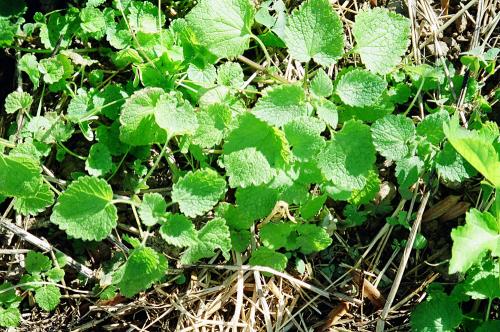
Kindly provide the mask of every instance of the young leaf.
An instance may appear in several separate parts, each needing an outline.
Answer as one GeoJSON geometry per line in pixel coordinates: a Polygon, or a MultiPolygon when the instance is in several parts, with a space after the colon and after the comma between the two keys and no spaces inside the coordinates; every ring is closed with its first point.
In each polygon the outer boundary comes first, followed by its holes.
{"type": "Polygon", "coordinates": [[[301,159],[307,160],[316,157],[319,152],[324,148],[325,142],[323,138],[320,134],[326,129],[325,123],[317,118],[304,116],[302,117],[297,117],[286,124],[283,128],[287,139],[292,147],[292,151],[295,156],[301,159]]]}
{"type": "Polygon", "coordinates": [[[43,310],[47,311],[51,311],[55,309],[60,302],[61,294],[59,288],[53,285],[45,285],[36,289],[35,294],[35,301],[43,310]]]}
{"type": "Polygon", "coordinates": [[[34,251],[29,251],[25,259],[25,268],[28,273],[38,273],[48,271],[52,266],[51,260],[49,258],[42,254],[34,251]]]}
{"type": "Polygon", "coordinates": [[[474,264],[480,261],[481,257],[489,250],[492,256],[496,257],[500,257],[500,230],[499,225],[495,218],[488,212],[481,212],[476,209],[471,209],[466,215],[466,224],[458,227],[452,230],[451,235],[453,242],[449,271],[450,274],[458,272],[464,273],[474,264]]]}
{"type": "Polygon", "coordinates": [[[215,145],[220,144],[224,136],[226,128],[229,126],[232,118],[232,114],[230,108],[222,104],[214,104],[204,108],[196,113],[199,125],[192,138],[192,143],[198,145],[203,148],[211,148],[215,145]]]}
{"type": "Polygon", "coordinates": [[[321,251],[327,248],[332,242],[332,240],[325,230],[325,229],[313,224],[299,224],[296,229],[298,234],[297,241],[297,246],[302,253],[307,255],[312,253],[321,251]]]}
{"type": "Polygon", "coordinates": [[[237,127],[230,132],[223,147],[223,152],[225,156],[232,152],[241,150],[252,147],[263,154],[272,168],[281,168],[288,164],[291,156],[288,143],[283,132],[276,128],[270,126],[264,122],[258,119],[250,112],[245,112],[237,118],[237,127]]]}
{"type": "Polygon", "coordinates": [[[105,144],[98,143],[91,146],[88,157],[85,162],[85,168],[90,175],[95,176],[102,176],[110,172],[113,168],[113,164],[111,154],[105,144]]]}
{"type": "Polygon", "coordinates": [[[240,187],[244,188],[253,185],[265,184],[271,181],[275,173],[268,161],[262,153],[254,148],[250,147],[230,153],[224,157],[223,161],[226,173],[229,177],[229,185],[231,188],[240,187]]]}
{"type": "Polygon", "coordinates": [[[264,218],[272,211],[278,200],[278,190],[270,187],[269,185],[263,185],[259,186],[251,186],[244,188],[238,188],[236,192],[236,202],[239,208],[246,216],[250,217],[252,221],[264,218]]]}
{"type": "Polygon", "coordinates": [[[116,207],[112,204],[113,195],[112,188],[105,180],[92,177],[84,176],[71,183],[63,193],[59,197],[58,201],[53,210],[50,220],[64,230],[72,237],[84,240],[101,240],[107,237],[116,226],[118,217],[116,207]]]}
{"type": "Polygon", "coordinates": [[[417,134],[421,136],[426,138],[426,140],[435,145],[438,146],[445,137],[443,130],[443,124],[449,121],[449,117],[448,112],[444,110],[428,115],[418,124],[417,129],[417,134]]]}
{"type": "Polygon", "coordinates": [[[168,263],[165,257],[149,247],[139,247],[131,251],[127,261],[120,272],[122,273],[121,278],[118,283],[118,286],[122,294],[127,297],[131,297],[144,290],[148,289],[153,283],[158,281],[164,276],[168,263]]]}
{"type": "Polygon", "coordinates": [[[256,117],[274,126],[280,127],[297,117],[307,115],[307,108],[305,102],[305,93],[301,86],[293,85],[279,85],[279,86],[266,89],[263,96],[257,102],[252,112],[256,117]]]}
{"type": "Polygon", "coordinates": [[[193,222],[183,215],[179,214],[169,214],[165,223],[161,226],[160,230],[160,234],[165,241],[170,244],[177,247],[184,247],[188,246],[195,245],[197,241],[197,232],[194,227],[193,222]]]}
{"type": "Polygon", "coordinates": [[[373,145],[369,126],[365,125],[358,121],[347,121],[341,131],[336,134],[331,140],[327,142],[326,147],[318,154],[318,166],[325,178],[334,182],[336,186],[345,190],[350,191],[363,188],[365,185],[370,172],[375,162],[375,149],[373,145]]]}
{"type": "Polygon", "coordinates": [[[189,26],[193,31],[198,41],[217,57],[224,58],[236,57],[242,54],[249,46],[249,41],[251,34],[251,30],[254,20],[255,10],[253,5],[250,0],[201,0],[189,13],[186,17],[189,26]]]}
{"type": "Polygon", "coordinates": [[[436,169],[440,177],[446,181],[451,182],[461,183],[465,180],[470,178],[476,175],[477,173],[473,167],[459,154],[456,151],[450,143],[446,142],[443,147],[442,151],[437,154],[435,159],[436,165],[436,169]]]}
{"type": "Polygon", "coordinates": [[[22,56],[18,63],[18,68],[20,71],[24,71],[28,76],[33,84],[34,88],[38,88],[39,84],[40,75],[40,71],[38,69],[38,62],[35,56],[36,55],[30,54],[32,53],[27,53],[22,56]]]}
{"type": "Polygon", "coordinates": [[[284,271],[287,265],[288,259],[284,254],[274,251],[266,247],[259,247],[253,252],[248,264],[252,266],[265,266],[270,267],[278,271],[284,271]]]}
{"type": "Polygon", "coordinates": [[[237,230],[248,230],[253,224],[253,219],[245,213],[241,207],[237,207],[231,204],[225,202],[221,202],[217,207],[215,211],[216,213],[216,217],[220,217],[226,220],[226,224],[232,229],[237,230]]]}
{"type": "Polygon", "coordinates": [[[341,76],[336,86],[335,92],[346,105],[357,107],[363,107],[375,104],[387,87],[387,82],[379,76],[362,69],[354,69],[341,76]]]}
{"type": "Polygon", "coordinates": [[[383,118],[376,121],[371,127],[373,142],[377,150],[382,156],[395,161],[402,159],[408,156],[410,152],[410,144],[415,140],[415,127],[411,119],[401,115],[388,115],[383,118]]]}
{"type": "Polygon", "coordinates": [[[311,81],[310,86],[311,91],[317,96],[322,97],[328,98],[332,94],[333,90],[333,83],[330,77],[326,73],[323,69],[319,69],[316,74],[311,81]]]}
{"type": "Polygon", "coordinates": [[[296,59],[302,62],[307,62],[312,59],[317,63],[325,67],[332,65],[342,56],[344,45],[344,34],[341,20],[338,15],[332,8],[327,0],[306,0],[298,9],[294,10],[289,18],[285,29],[284,40],[291,56],[296,59]]]}
{"type": "Polygon", "coordinates": [[[7,96],[5,100],[5,109],[6,113],[12,114],[19,110],[28,110],[31,106],[33,100],[31,96],[27,93],[22,91],[14,91],[7,96]]]}
{"type": "Polygon", "coordinates": [[[227,259],[229,259],[229,252],[231,249],[231,242],[229,230],[223,218],[215,218],[205,224],[203,228],[198,231],[196,244],[190,246],[182,255],[180,260],[181,264],[191,264],[203,258],[213,257],[215,249],[221,249],[223,256],[227,259]]]}
{"type": "Polygon", "coordinates": [[[226,191],[226,182],[217,172],[208,168],[207,168],[190,172],[180,179],[173,185],[172,194],[172,201],[178,203],[181,212],[189,217],[195,217],[203,214],[213,208],[224,195],[226,191]]]}
{"type": "Polygon", "coordinates": [[[399,189],[403,196],[408,198],[412,196],[408,189],[417,182],[423,170],[424,162],[416,156],[411,156],[413,157],[404,158],[397,161],[395,173],[400,189],[399,189]]]}
{"type": "Polygon", "coordinates": [[[13,307],[5,309],[0,306],[0,326],[3,327],[15,327],[19,326],[21,319],[21,315],[19,309],[15,307],[13,307]]]}
{"type": "Polygon", "coordinates": [[[244,80],[244,74],[240,64],[235,62],[228,61],[218,67],[217,74],[217,82],[223,85],[235,88],[239,88],[243,84],[244,80]]]}
{"type": "Polygon", "coordinates": [[[147,193],[143,196],[143,200],[138,211],[141,221],[147,226],[152,226],[156,224],[161,224],[167,219],[165,218],[167,205],[164,198],[160,194],[156,193],[147,193]]]}
{"type": "Polygon", "coordinates": [[[462,313],[458,304],[452,297],[441,292],[439,293],[433,293],[431,299],[421,303],[413,311],[411,315],[411,325],[412,331],[419,332],[428,332],[432,331],[439,332],[453,332],[460,324],[463,318],[462,313]]]}
{"type": "Polygon", "coordinates": [[[460,127],[458,121],[458,117],[455,116],[449,123],[445,123],[443,129],[448,140],[455,149],[458,152],[478,171],[497,188],[500,188],[500,154],[494,147],[492,143],[493,140],[480,135],[478,131],[470,131],[460,127]]]}
{"type": "Polygon", "coordinates": [[[177,96],[165,93],[161,88],[145,88],[134,93],[125,103],[122,108],[122,112],[120,116],[120,139],[124,142],[133,146],[146,145],[154,143],[166,142],[167,136],[172,137],[178,135],[189,134],[194,133],[197,127],[197,120],[192,106],[188,103],[181,100],[177,100],[177,96]]]}
{"type": "Polygon", "coordinates": [[[357,44],[355,50],[360,54],[363,64],[372,72],[384,75],[390,72],[395,66],[399,64],[410,42],[410,20],[398,14],[389,11],[385,8],[377,7],[376,8],[362,11],[356,15],[353,30],[353,34],[357,44]]]}
{"type": "Polygon", "coordinates": [[[331,127],[332,129],[336,129],[338,124],[339,117],[337,108],[335,104],[328,100],[324,100],[319,103],[315,104],[316,113],[318,117],[331,127]]]}

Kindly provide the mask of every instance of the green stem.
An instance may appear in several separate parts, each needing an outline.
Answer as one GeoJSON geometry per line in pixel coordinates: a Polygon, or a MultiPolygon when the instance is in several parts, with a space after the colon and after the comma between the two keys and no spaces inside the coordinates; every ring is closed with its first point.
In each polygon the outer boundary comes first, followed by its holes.
{"type": "MultiPolygon", "coordinates": [[[[31,53],[47,54],[51,54],[53,52],[52,50],[44,49],[38,49],[28,48],[13,46],[14,47],[9,47],[19,51],[21,51],[31,53]]],[[[77,53],[87,53],[99,51],[100,48],[86,48],[82,49],[72,49],[68,51],[71,51],[77,53]]]]}
{"type": "Polygon", "coordinates": [[[423,78],[418,89],[416,94],[415,95],[412,101],[405,112],[402,114],[405,116],[409,113],[415,104],[416,100],[417,100],[419,95],[420,95],[422,89],[425,81],[425,78],[423,78]]]}
{"type": "Polygon", "coordinates": [[[495,189],[495,213],[499,230],[500,228],[500,187],[495,189]]]}
{"type": "Polygon", "coordinates": [[[170,139],[170,137],[168,137],[159,155],[155,161],[153,165],[144,178],[141,180],[140,185],[148,183],[147,182],[147,181],[151,176],[156,168],[158,167],[159,163],[165,154],[168,148],[168,143],[170,139]]]}
{"type": "Polygon", "coordinates": [[[492,299],[490,298],[488,299],[488,303],[485,319],[485,321],[488,321],[489,319],[489,315],[491,311],[492,299]]]}
{"type": "Polygon", "coordinates": [[[116,168],[112,174],[105,180],[109,182],[116,174],[121,167],[121,166],[125,160],[128,155],[128,151],[129,153],[128,149],[125,154],[124,154],[116,168]]]}
{"type": "Polygon", "coordinates": [[[7,140],[6,140],[2,138],[0,138],[0,145],[7,146],[5,147],[11,148],[15,148],[16,146],[16,144],[7,140]]]}
{"type": "Polygon", "coordinates": [[[140,204],[136,202],[129,198],[121,197],[120,198],[116,198],[111,201],[112,204],[127,204],[132,206],[139,207],[140,205],[140,204]]]}
{"type": "Polygon", "coordinates": [[[87,160],[87,158],[77,154],[67,148],[63,143],[59,142],[58,141],[58,146],[62,148],[65,152],[78,159],[85,161],[87,160]]]}
{"type": "Polygon", "coordinates": [[[263,43],[258,37],[253,34],[251,34],[250,37],[256,41],[259,45],[262,50],[263,51],[267,61],[267,66],[270,66],[271,64],[271,58],[267,50],[267,49],[263,43]]]}

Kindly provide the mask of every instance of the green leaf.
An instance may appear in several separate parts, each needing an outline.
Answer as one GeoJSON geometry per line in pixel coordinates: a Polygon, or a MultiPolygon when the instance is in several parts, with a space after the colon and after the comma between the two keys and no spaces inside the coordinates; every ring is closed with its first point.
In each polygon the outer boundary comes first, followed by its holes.
{"type": "Polygon", "coordinates": [[[253,24],[255,12],[253,4],[248,0],[201,0],[189,13],[186,17],[186,20],[200,44],[204,46],[217,57],[224,58],[236,57],[242,54],[249,46],[249,41],[251,34],[251,28],[253,24]]]}
{"type": "Polygon", "coordinates": [[[60,54],[55,57],[48,58],[40,60],[38,65],[38,69],[43,76],[44,82],[50,84],[55,83],[70,76],[73,71],[73,67],[68,59],[64,55],[60,54]]]}
{"type": "Polygon", "coordinates": [[[493,300],[496,298],[500,298],[500,287],[499,280],[500,276],[499,263],[489,259],[484,259],[483,262],[470,268],[466,279],[463,283],[463,288],[466,294],[470,296],[474,299],[488,299],[493,300]]]}
{"type": "Polygon", "coordinates": [[[224,156],[232,152],[242,150],[246,148],[254,148],[263,154],[272,168],[281,168],[289,163],[291,155],[287,141],[283,132],[276,128],[270,126],[264,122],[258,119],[250,112],[243,112],[237,119],[237,127],[230,132],[224,144],[223,149],[224,156]]]}
{"type": "Polygon", "coordinates": [[[228,61],[218,67],[217,72],[217,82],[223,85],[235,88],[241,87],[244,82],[244,74],[240,64],[235,62],[228,61]]]}
{"type": "Polygon", "coordinates": [[[496,331],[500,330],[500,320],[491,320],[483,322],[481,326],[474,331],[476,332],[487,332],[496,331]]]}
{"type": "Polygon", "coordinates": [[[250,186],[246,188],[238,188],[235,195],[238,207],[246,216],[250,217],[252,221],[264,218],[271,213],[278,200],[278,190],[266,185],[259,186],[250,186]]]}
{"type": "Polygon", "coordinates": [[[106,21],[102,11],[96,8],[88,7],[87,8],[83,8],[80,12],[79,16],[81,21],[80,26],[83,32],[91,36],[96,39],[99,39],[103,37],[106,31],[106,21]]]}
{"type": "Polygon", "coordinates": [[[28,76],[33,84],[34,88],[38,88],[39,84],[40,72],[38,69],[38,62],[35,56],[36,55],[30,54],[32,53],[27,53],[22,56],[18,63],[18,68],[20,71],[24,71],[28,76]]]}
{"type": "Polygon", "coordinates": [[[168,265],[166,258],[152,249],[147,247],[140,247],[132,250],[125,264],[122,268],[123,275],[117,284],[122,294],[127,297],[132,297],[138,293],[149,288],[153,283],[159,281],[164,275],[168,265]]]}
{"type": "Polygon", "coordinates": [[[146,1],[132,1],[128,7],[129,13],[127,17],[132,32],[142,32],[150,34],[158,33],[165,22],[165,15],[161,14],[161,19],[158,18],[159,10],[153,3],[146,1]]]}
{"type": "Polygon", "coordinates": [[[21,319],[21,315],[19,309],[14,307],[5,309],[1,307],[0,308],[0,326],[3,327],[15,327],[19,326],[21,319]]]}
{"type": "Polygon", "coordinates": [[[7,305],[15,304],[17,302],[21,302],[22,298],[18,296],[17,296],[15,287],[9,282],[4,281],[0,286],[0,304],[7,305]]]}
{"type": "Polygon", "coordinates": [[[311,117],[304,116],[302,117],[297,117],[286,124],[283,128],[286,136],[286,138],[292,147],[293,154],[298,158],[306,160],[316,158],[317,154],[324,148],[326,143],[320,134],[326,129],[325,123],[321,120],[311,117]]]}
{"type": "Polygon", "coordinates": [[[403,115],[388,115],[383,118],[376,121],[371,127],[373,143],[380,154],[388,159],[397,161],[406,157],[411,153],[410,146],[415,140],[415,127],[411,119],[403,115]]]}
{"type": "Polygon", "coordinates": [[[352,31],[357,44],[355,50],[360,54],[362,62],[370,71],[380,74],[387,74],[396,66],[400,63],[402,57],[406,51],[410,42],[410,20],[398,14],[389,11],[385,8],[377,7],[373,9],[360,11],[355,18],[355,23],[352,31]]]}
{"type": "Polygon", "coordinates": [[[25,259],[25,268],[28,273],[38,273],[48,271],[52,266],[51,260],[49,258],[42,254],[34,251],[29,251],[25,259]]]}
{"type": "Polygon", "coordinates": [[[384,79],[377,75],[373,74],[366,70],[360,69],[353,69],[340,77],[337,83],[335,92],[340,98],[344,104],[355,107],[359,107],[370,106],[376,103],[386,89],[387,83],[384,79]]]}
{"type": "Polygon", "coordinates": [[[24,110],[28,111],[33,101],[32,97],[28,93],[21,91],[14,91],[7,96],[5,100],[5,109],[6,113],[10,114],[14,113],[19,110],[24,110]]]}
{"type": "Polygon", "coordinates": [[[29,157],[23,156],[5,156],[0,153],[0,194],[8,196],[16,197],[17,200],[14,206],[16,210],[25,215],[29,214],[34,215],[42,211],[53,203],[53,194],[47,184],[43,182],[43,179],[40,173],[41,169],[37,161],[29,157]]]}
{"type": "Polygon", "coordinates": [[[372,105],[365,107],[353,107],[348,105],[344,105],[339,111],[339,122],[345,122],[351,119],[357,119],[366,122],[370,123],[375,121],[394,111],[395,105],[385,91],[380,98],[372,105]]]}
{"type": "Polygon", "coordinates": [[[373,168],[375,161],[375,149],[373,145],[369,126],[365,125],[358,121],[347,121],[341,131],[335,134],[330,141],[327,142],[326,147],[318,154],[318,166],[326,179],[333,181],[336,186],[344,190],[350,191],[357,189],[362,189],[365,185],[371,169],[373,168]]]}
{"type": "Polygon", "coordinates": [[[91,146],[88,157],[85,162],[85,168],[90,175],[95,176],[103,176],[112,171],[113,167],[112,157],[106,145],[98,143],[91,146]]]}
{"type": "Polygon", "coordinates": [[[53,268],[48,271],[47,271],[46,275],[49,281],[54,282],[59,282],[64,279],[65,273],[65,272],[63,269],[59,268],[53,268]]]}
{"type": "Polygon", "coordinates": [[[278,271],[284,271],[287,265],[288,259],[284,254],[277,252],[265,247],[259,247],[253,252],[248,264],[252,266],[266,266],[274,269],[278,271]]]}
{"type": "Polygon", "coordinates": [[[296,229],[298,235],[297,240],[297,245],[302,253],[307,255],[312,253],[321,251],[325,249],[332,243],[332,239],[330,237],[327,233],[326,230],[313,224],[299,224],[296,229]]]}
{"type": "Polygon", "coordinates": [[[133,146],[146,145],[154,143],[165,142],[168,136],[172,137],[177,135],[190,134],[194,133],[197,127],[197,123],[196,116],[192,107],[188,102],[179,99],[173,94],[168,94],[159,88],[145,88],[134,93],[125,103],[122,108],[122,112],[120,116],[120,139],[124,142],[133,146]]]}
{"type": "Polygon", "coordinates": [[[326,200],[328,196],[323,194],[319,196],[315,196],[308,200],[305,204],[300,207],[300,213],[302,218],[306,220],[309,220],[316,216],[323,207],[326,200]]]}
{"type": "Polygon", "coordinates": [[[153,226],[156,224],[162,224],[166,219],[166,213],[167,205],[164,198],[160,194],[156,193],[147,193],[143,195],[143,199],[138,211],[141,220],[144,225],[149,226],[153,226]]]}
{"type": "Polygon", "coordinates": [[[60,301],[61,294],[59,288],[53,285],[45,285],[36,289],[35,294],[35,301],[39,307],[46,311],[51,311],[55,309],[58,305],[60,301]]]}
{"type": "Polygon", "coordinates": [[[451,297],[443,293],[433,294],[431,299],[421,303],[414,309],[411,315],[411,323],[412,331],[419,332],[453,332],[460,324],[463,318],[461,310],[457,302],[451,297]]]}
{"type": "Polygon", "coordinates": [[[298,9],[294,10],[288,19],[288,23],[285,28],[284,41],[289,50],[290,55],[294,58],[302,62],[307,62],[312,59],[317,63],[326,67],[336,63],[343,53],[344,43],[344,33],[342,23],[338,15],[332,8],[327,0],[308,0],[301,5],[298,9]]]}
{"type": "Polygon", "coordinates": [[[335,104],[328,100],[323,100],[322,102],[315,105],[316,112],[317,116],[327,124],[333,129],[336,129],[338,124],[339,117],[337,108],[335,104]]]}
{"type": "Polygon", "coordinates": [[[458,272],[464,273],[474,264],[479,261],[486,252],[490,251],[492,256],[496,257],[500,257],[500,229],[497,221],[489,212],[482,212],[476,209],[471,209],[466,215],[466,224],[458,227],[452,230],[451,235],[453,242],[449,271],[450,274],[458,272]]]}
{"type": "Polygon", "coordinates": [[[445,137],[443,130],[443,124],[449,121],[449,117],[448,112],[444,110],[428,115],[418,124],[417,129],[417,134],[421,136],[426,138],[426,140],[435,145],[439,145],[445,137]]]}
{"type": "Polygon", "coordinates": [[[203,148],[211,148],[215,145],[220,144],[224,136],[225,132],[231,121],[232,115],[230,108],[222,104],[214,104],[204,108],[196,113],[199,125],[192,138],[192,143],[198,145],[203,148]]]}
{"type": "Polygon", "coordinates": [[[224,156],[224,166],[229,179],[228,181],[231,188],[240,187],[244,188],[252,185],[256,185],[268,183],[271,181],[275,174],[268,161],[262,153],[254,148],[252,147],[236,151],[224,156]]]}
{"type": "Polygon", "coordinates": [[[181,178],[173,185],[172,196],[172,201],[178,203],[181,212],[189,217],[194,217],[202,215],[212,209],[224,195],[226,191],[226,182],[217,172],[211,169],[207,168],[189,172],[185,176],[181,178]]]}
{"type": "Polygon", "coordinates": [[[436,169],[440,177],[444,179],[445,181],[450,182],[462,183],[463,181],[472,177],[476,175],[477,173],[473,167],[460,155],[456,151],[450,143],[446,142],[443,147],[442,151],[437,154],[435,159],[436,165],[436,169]]]}
{"type": "Polygon", "coordinates": [[[449,123],[445,123],[443,129],[448,140],[458,153],[459,153],[478,171],[497,188],[500,188],[500,157],[499,153],[492,144],[492,140],[483,136],[477,131],[470,131],[460,127],[458,121],[458,117],[455,116],[449,123]]]}
{"type": "Polygon", "coordinates": [[[246,251],[251,242],[252,234],[247,230],[240,230],[238,231],[234,230],[230,230],[231,238],[231,245],[233,249],[234,250],[240,253],[242,253],[246,251]]]}
{"type": "Polygon", "coordinates": [[[366,185],[361,189],[352,191],[351,196],[348,200],[349,203],[358,206],[363,204],[367,204],[373,200],[380,191],[381,182],[377,172],[372,170],[369,175],[367,179],[366,185]]]}
{"type": "Polygon", "coordinates": [[[180,260],[181,264],[191,264],[203,258],[213,257],[215,249],[221,249],[223,256],[227,259],[229,259],[229,252],[231,249],[231,241],[229,229],[226,224],[224,219],[220,218],[215,218],[206,223],[204,227],[198,231],[197,240],[195,244],[190,246],[183,254],[180,260]]]}
{"type": "Polygon", "coordinates": [[[225,202],[221,202],[217,207],[215,211],[216,213],[216,217],[221,217],[226,220],[226,224],[232,229],[239,230],[248,230],[253,224],[253,219],[244,212],[241,208],[225,202]]]}
{"type": "Polygon", "coordinates": [[[323,69],[319,69],[316,74],[311,81],[310,86],[311,91],[317,96],[326,98],[332,95],[333,89],[333,83],[330,77],[326,73],[323,69]]]}
{"type": "Polygon", "coordinates": [[[280,85],[269,88],[264,91],[264,96],[259,99],[251,112],[258,118],[272,125],[280,127],[297,117],[307,115],[307,108],[305,102],[305,94],[303,88],[297,85],[280,85]]]}
{"type": "Polygon", "coordinates": [[[61,194],[50,218],[51,222],[57,225],[72,237],[84,240],[101,240],[107,237],[116,226],[118,217],[116,207],[112,204],[113,194],[111,186],[104,180],[93,177],[83,176],[69,185],[65,191],[61,194]]]}
{"type": "Polygon", "coordinates": [[[197,232],[194,227],[193,223],[188,218],[183,215],[179,214],[168,214],[166,222],[161,226],[160,230],[160,234],[165,241],[170,244],[177,247],[184,247],[188,246],[195,245],[198,240],[197,237],[197,232]]]}
{"type": "Polygon", "coordinates": [[[188,79],[193,83],[202,87],[209,88],[213,86],[217,77],[217,73],[216,68],[212,64],[208,64],[203,67],[199,67],[194,64],[190,64],[187,71],[188,79]]]}
{"type": "Polygon", "coordinates": [[[416,183],[421,174],[423,170],[424,164],[422,160],[415,156],[407,158],[401,159],[397,161],[396,166],[395,174],[397,178],[398,183],[400,187],[400,192],[407,198],[411,197],[411,193],[408,190],[412,185],[416,183]]]}

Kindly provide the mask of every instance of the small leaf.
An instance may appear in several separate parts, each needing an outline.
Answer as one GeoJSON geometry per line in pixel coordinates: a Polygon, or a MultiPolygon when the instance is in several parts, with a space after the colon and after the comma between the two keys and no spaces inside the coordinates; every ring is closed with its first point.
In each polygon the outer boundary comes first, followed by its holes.
{"type": "Polygon", "coordinates": [[[201,215],[211,210],[225,194],[226,190],[226,182],[218,173],[211,169],[205,168],[194,172],[190,172],[180,179],[173,185],[172,196],[172,201],[178,203],[182,213],[189,217],[195,217],[201,215]]]}
{"type": "Polygon", "coordinates": [[[428,332],[432,331],[437,332],[453,332],[460,324],[463,318],[461,310],[457,302],[451,297],[443,293],[436,293],[438,294],[433,294],[431,299],[421,303],[413,311],[411,315],[411,325],[412,331],[419,332],[428,332]]]}
{"type": "Polygon", "coordinates": [[[268,88],[264,92],[264,96],[258,100],[252,112],[256,117],[274,126],[280,127],[297,117],[307,115],[307,108],[305,102],[305,95],[304,91],[300,86],[294,85],[278,85],[280,86],[268,88]]]}
{"type": "Polygon", "coordinates": [[[283,129],[287,139],[292,147],[293,154],[297,157],[304,160],[308,160],[316,157],[319,152],[325,147],[325,141],[320,134],[326,129],[324,122],[316,118],[304,116],[302,117],[297,117],[285,125],[283,129]]]}
{"type": "Polygon", "coordinates": [[[118,217],[116,207],[112,204],[113,194],[111,186],[104,180],[93,177],[84,176],[71,183],[63,193],[59,197],[58,201],[53,210],[50,220],[64,230],[72,237],[84,240],[101,240],[107,237],[116,226],[118,217]]]}
{"type": "Polygon", "coordinates": [[[299,224],[296,229],[298,234],[297,241],[297,245],[302,253],[307,255],[312,253],[321,251],[325,249],[332,243],[332,239],[330,237],[324,229],[313,224],[299,224]]]}
{"type": "Polygon", "coordinates": [[[196,113],[199,125],[192,138],[192,143],[198,145],[203,148],[211,148],[215,145],[220,144],[224,136],[225,132],[231,121],[232,117],[231,109],[223,104],[214,104],[204,108],[196,113]]]}
{"type": "Polygon", "coordinates": [[[236,192],[236,202],[239,208],[246,216],[250,217],[252,221],[264,218],[271,213],[278,200],[279,191],[267,185],[262,185],[260,186],[251,186],[244,188],[238,188],[236,192]]]}
{"type": "Polygon", "coordinates": [[[476,175],[477,173],[473,167],[459,154],[456,151],[450,143],[446,142],[443,147],[442,151],[437,154],[435,159],[436,165],[436,169],[440,177],[444,179],[445,181],[450,182],[462,183],[463,181],[472,177],[476,175]]]}
{"type": "Polygon", "coordinates": [[[274,269],[278,271],[284,271],[286,267],[288,262],[288,258],[284,254],[277,252],[265,247],[258,247],[253,253],[248,263],[252,266],[266,266],[274,269]]]}
{"type": "Polygon", "coordinates": [[[35,294],[35,301],[43,310],[47,311],[51,311],[55,309],[59,305],[60,301],[61,294],[59,288],[53,285],[45,285],[41,287],[36,289],[35,294]]]}
{"type": "Polygon", "coordinates": [[[470,296],[474,299],[488,299],[493,300],[500,297],[500,288],[499,279],[500,277],[499,264],[490,259],[484,259],[483,262],[472,267],[467,274],[467,278],[463,283],[463,288],[466,294],[470,296]]]}
{"type": "Polygon", "coordinates": [[[166,258],[152,249],[147,247],[139,247],[131,251],[127,261],[120,272],[122,273],[121,278],[117,284],[122,294],[127,297],[131,297],[142,291],[147,289],[155,282],[159,281],[164,275],[168,264],[166,258]]]}
{"type": "Polygon", "coordinates": [[[88,157],[85,162],[85,168],[90,175],[95,176],[103,176],[110,172],[113,168],[113,164],[111,154],[105,144],[98,143],[91,146],[88,157]]]}
{"type": "Polygon", "coordinates": [[[412,120],[402,115],[388,115],[383,118],[376,121],[372,126],[371,130],[372,132],[373,142],[377,150],[382,156],[395,161],[402,159],[408,156],[410,152],[410,144],[414,142],[415,138],[415,127],[412,120]]]}
{"type": "Polygon", "coordinates": [[[21,319],[21,315],[19,309],[15,307],[5,309],[1,307],[0,308],[0,326],[3,327],[15,327],[19,326],[21,319]]]}
{"type": "Polygon", "coordinates": [[[316,74],[311,81],[310,86],[311,91],[317,96],[326,98],[330,96],[332,94],[333,90],[333,82],[323,69],[319,69],[316,74]]]}
{"type": "Polygon", "coordinates": [[[452,230],[451,235],[453,242],[449,271],[450,274],[458,272],[464,273],[474,264],[480,261],[480,260],[486,252],[490,251],[492,256],[496,257],[500,257],[500,231],[498,223],[490,213],[486,212],[481,212],[476,209],[471,209],[466,215],[466,224],[458,227],[452,230]]]}
{"type": "Polygon", "coordinates": [[[235,62],[228,61],[218,67],[217,72],[217,82],[223,85],[235,88],[241,87],[244,81],[244,74],[240,64],[235,62]]]}
{"type": "Polygon", "coordinates": [[[165,241],[170,244],[179,247],[184,247],[194,245],[197,241],[197,233],[191,220],[180,214],[169,214],[165,223],[161,226],[160,230],[160,234],[165,241]]]}
{"type": "Polygon", "coordinates": [[[31,251],[26,255],[25,262],[25,268],[28,273],[38,273],[48,271],[52,266],[51,260],[49,258],[42,254],[37,252],[31,251]]]}
{"type": "Polygon", "coordinates": [[[24,110],[28,111],[33,101],[32,97],[28,93],[21,91],[14,91],[7,96],[5,100],[5,109],[6,113],[12,114],[19,110],[24,110]]]}
{"type": "Polygon", "coordinates": [[[138,212],[141,220],[144,225],[148,226],[152,226],[156,224],[161,224],[167,219],[165,217],[167,205],[164,198],[160,194],[156,193],[147,193],[143,196],[143,200],[139,208],[138,212]]]}
{"type": "Polygon", "coordinates": [[[317,63],[326,67],[336,63],[343,53],[344,41],[344,35],[342,23],[338,15],[332,8],[327,0],[306,0],[298,9],[294,10],[288,19],[288,23],[285,28],[284,41],[289,50],[290,55],[294,58],[302,62],[307,62],[312,59],[317,63]]]}
{"type": "Polygon", "coordinates": [[[443,124],[448,122],[449,118],[448,112],[444,110],[428,115],[419,123],[417,127],[417,131],[418,135],[426,138],[426,140],[437,146],[445,137],[443,130],[443,124]]]}
{"type": "Polygon", "coordinates": [[[355,50],[360,54],[363,64],[371,71],[382,75],[390,72],[394,67],[400,63],[402,57],[406,51],[410,42],[410,20],[398,14],[389,11],[385,8],[377,7],[372,9],[361,11],[356,15],[353,30],[353,34],[357,44],[355,50]]]}
{"type": "Polygon", "coordinates": [[[365,70],[361,69],[354,69],[342,75],[337,83],[335,92],[345,104],[355,107],[360,107],[369,106],[375,104],[387,87],[386,81],[380,77],[365,70]]]}
{"type": "Polygon", "coordinates": [[[39,84],[40,75],[40,71],[38,69],[38,62],[35,56],[36,55],[30,54],[32,53],[27,53],[22,56],[18,63],[18,68],[20,71],[24,71],[28,76],[33,84],[34,88],[38,88],[39,84]]]}

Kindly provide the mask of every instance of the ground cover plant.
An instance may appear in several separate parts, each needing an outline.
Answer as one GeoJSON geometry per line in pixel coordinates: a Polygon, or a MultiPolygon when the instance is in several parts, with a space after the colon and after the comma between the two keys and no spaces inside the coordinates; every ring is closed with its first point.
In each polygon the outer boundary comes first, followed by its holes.
{"type": "Polygon", "coordinates": [[[498,3],[483,1],[473,13],[484,28],[463,33],[455,53],[439,40],[443,20],[466,22],[474,0],[461,9],[447,3],[387,4],[348,2],[340,4],[326,0],[286,1],[215,0],[179,1],[87,0],[38,7],[29,1],[0,3],[0,47],[14,60],[13,87],[5,93],[0,121],[0,241],[0,326],[7,328],[81,331],[98,328],[126,330],[194,330],[204,327],[238,330],[463,331],[495,331],[500,329],[500,132],[498,126],[498,3]],[[443,14],[456,9],[457,15],[443,14]]]}

